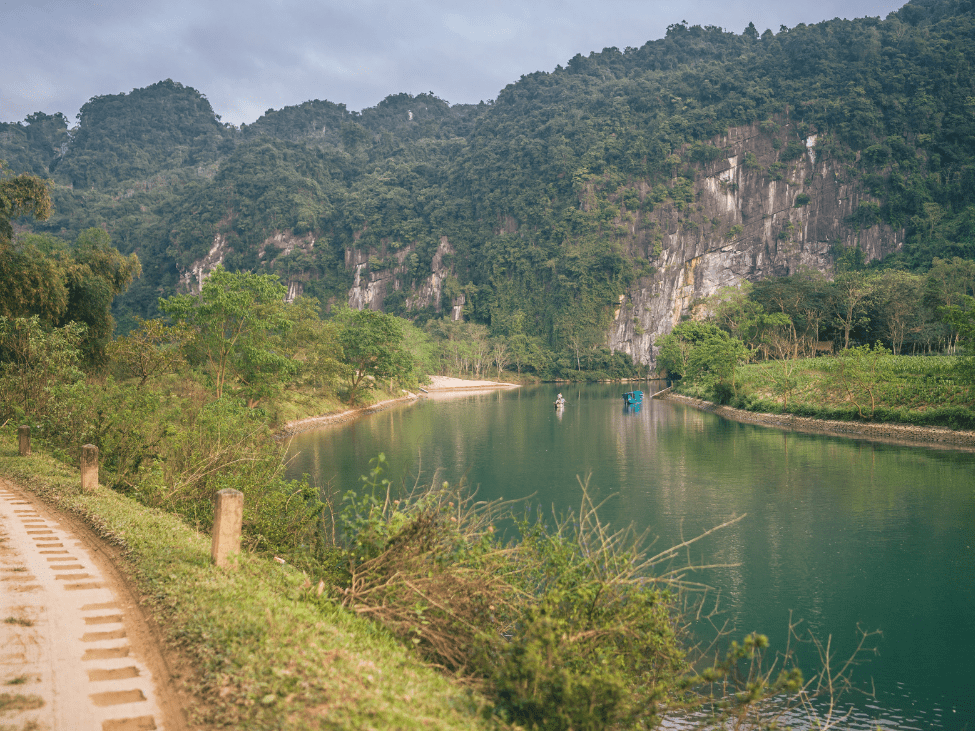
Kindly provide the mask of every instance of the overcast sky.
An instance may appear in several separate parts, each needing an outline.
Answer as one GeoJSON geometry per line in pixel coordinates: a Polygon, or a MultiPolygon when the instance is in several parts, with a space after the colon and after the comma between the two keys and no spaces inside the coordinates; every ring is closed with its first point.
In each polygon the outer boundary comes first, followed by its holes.
{"type": "Polygon", "coordinates": [[[903,5],[903,0],[825,0],[797,3],[774,0],[588,0],[497,0],[493,2],[362,0],[341,3],[334,0],[157,0],[151,3],[134,0],[0,0],[0,23],[5,41],[0,76],[0,121],[18,121],[35,111],[64,113],[72,123],[81,105],[93,96],[130,91],[169,78],[202,91],[225,122],[252,122],[265,111],[317,98],[345,104],[354,111],[374,105],[389,94],[431,92],[452,103],[473,103],[494,98],[505,85],[535,70],[549,71],[576,55],[613,46],[622,49],[662,37],[668,25],[685,20],[691,24],[716,25],[739,34],[752,20],[760,31],[842,17],[884,16],[903,5]]]}

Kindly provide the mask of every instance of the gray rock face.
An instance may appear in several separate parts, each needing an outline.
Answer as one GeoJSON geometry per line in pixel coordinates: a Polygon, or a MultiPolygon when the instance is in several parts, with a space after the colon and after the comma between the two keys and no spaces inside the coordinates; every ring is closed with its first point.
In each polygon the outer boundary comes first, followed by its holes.
{"type": "MultiPolygon", "coordinates": [[[[197,261],[188,269],[180,271],[180,279],[176,289],[182,293],[200,294],[203,282],[218,265],[222,264],[231,250],[224,235],[219,233],[215,235],[210,251],[205,257],[197,261]]],[[[258,250],[258,259],[263,260],[273,260],[299,249],[310,253],[314,249],[315,239],[311,234],[300,237],[285,231],[276,233],[262,242],[258,250]]],[[[304,285],[310,276],[305,272],[299,271],[282,278],[282,282],[287,288],[286,301],[291,302],[304,293],[304,285]]]]}
{"type": "MultiPolygon", "coordinates": [[[[657,269],[653,275],[636,281],[621,298],[606,340],[609,348],[629,353],[636,362],[654,365],[656,357],[655,341],[672,330],[691,309],[692,304],[727,286],[795,273],[804,268],[832,274],[832,245],[861,246],[868,260],[882,258],[902,247],[905,233],[880,223],[862,231],[843,223],[863,203],[872,199],[844,163],[816,156],[816,134],[805,138],[805,152],[790,162],[776,163],[780,155],[771,136],[762,132],[758,124],[730,129],[729,134],[711,141],[728,155],[703,167],[694,183],[694,201],[681,207],[669,200],[650,211],[624,211],[617,223],[626,221],[631,233],[626,240],[630,257],[647,260],[657,269]]],[[[407,247],[394,254],[400,263],[392,268],[362,275],[369,257],[365,252],[347,251],[347,266],[356,270],[356,282],[349,294],[349,306],[380,308],[386,292],[401,288],[405,260],[413,247],[407,247]]],[[[443,237],[428,278],[406,298],[411,310],[439,302],[443,281],[450,272],[442,263],[444,254],[453,252],[443,237]]],[[[785,122],[776,137],[797,139],[792,124],[785,122]]],[[[453,319],[460,319],[463,302],[454,302],[453,319]]],[[[504,231],[517,230],[517,222],[510,218],[504,231]]],[[[649,185],[641,184],[641,198],[651,193],[649,185]]]]}
{"type": "MultiPolygon", "coordinates": [[[[410,256],[415,250],[415,245],[411,244],[391,253],[385,250],[379,252],[348,249],[345,256],[346,268],[354,271],[354,283],[349,292],[348,303],[351,308],[381,310],[387,294],[404,289],[409,267],[407,263],[410,256]],[[383,262],[383,268],[375,268],[369,264],[371,257],[383,262]]],[[[406,296],[406,307],[410,310],[417,310],[426,307],[433,307],[435,311],[440,311],[444,280],[452,273],[452,267],[444,263],[444,257],[455,252],[446,236],[442,236],[437,249],[432,259],[431,270],[418,286],[413,287],[406,296]]],[[[461,320],[465,296],[461,295],[451,303],[451,317],[455,320],[461,320]]]]}
{"type": "Polygon", "coordinates": [[[178,291],[183,293],[200,294],[204,281],[215,268],[222,263],[227,255],[231,250],[223,234],[216,234],[211,249],[205,257],[195,262],[189,269],[180,271],[180,279],[177,287],[178,291]]]}
{"type": "MultiPolygon", "coordinates": [[[[633,257],[646,257],[658,268],[654,276],[637,281],[622,298],[607,342],[612,349],[629,353],[635,361],[653,365],[656,357],[655,340],[671,331],[696,301],[714,294],[719,288],[794,273],[804,268],[832,274],[831,245],[860,246],[868,260],[882,258],[902,247],[905,234],[882,223],[861,231],[843,223],[870,196],[842,163],[816,158],[816,135],[806,138],[806,152],[799,158],[770,169],[777,157],[772,137],[763,134],[757,125],[731,129],[728,135],[714,140],[714,144],[732,154],[707,166],[695,182],[695,202],[680,212],[673,203],[661,205],[647,215],[637,212],[629,251],[633,257]],[[662,236],[657,257],[648,230],[662,236]]],[[[788,124],[782,132],[792,132],[788,124]]]]}

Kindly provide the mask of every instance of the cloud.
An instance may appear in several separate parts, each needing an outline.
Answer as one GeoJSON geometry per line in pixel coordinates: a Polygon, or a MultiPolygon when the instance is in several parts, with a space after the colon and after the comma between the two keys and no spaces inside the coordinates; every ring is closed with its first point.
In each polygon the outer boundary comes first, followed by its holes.
{"type": "Polygon", "coordinates": [[[504,86],[536,70],[550,70],[575,55],[610,47],[638,46],[663,35],[668,25],[679,21],[717,25],[739,33],[753,20],[760,31],[843,16],[886,15],[901,3],[864,0],[797,5],[770,0],[715,2],[657,2],[642,0],[561,0],[474,2],[435,0],[407,3],[370,0],[359,2],[284,0],[257,3],[250,0],[161,0],[155,3],[133,3],[129,0],[39,0],[29,3],[4,5],[5,71],[0,86],[0,121],[16,121],[35,111],[63,112],[71,119],[91,96],[125,92],[169,77],[204,92],[225,122],[251,122],[264,111],[317,98],[346,103],[352,110],[374,105],[390,93],[431,91],[453,103],[471,103],[495,97],[504,86]]]}

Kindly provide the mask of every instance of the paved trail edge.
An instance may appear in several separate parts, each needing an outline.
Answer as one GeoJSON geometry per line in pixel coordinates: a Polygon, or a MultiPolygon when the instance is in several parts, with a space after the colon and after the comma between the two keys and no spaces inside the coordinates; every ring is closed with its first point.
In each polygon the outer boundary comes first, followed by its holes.
{"type": "Polygon", "coordinates": [[[0,477],[0,690],[5,701],[0,708],[0,724],[13,724],[13,728],[39,728],[63,731],[136,731],[182,727],[160,707],[157,680],[150,668],[160,666],[152,655],[151,635],[137,606],[107,560],[73,524],[32,496],[0,477]]]}

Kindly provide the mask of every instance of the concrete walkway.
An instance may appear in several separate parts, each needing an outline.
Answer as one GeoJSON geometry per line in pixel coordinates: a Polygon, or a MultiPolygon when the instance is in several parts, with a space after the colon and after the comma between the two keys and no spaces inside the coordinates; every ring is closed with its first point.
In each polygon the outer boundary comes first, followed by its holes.
{"type": "Polygon", "coordinates": [[[62,731],[138,731],[164,728],[153,679],[145,661],[148,632],[141,614],[103,556],[93,550],[65,523],[60,521],[35,497],[0,479],[0,727],[28,731],[35,729],[62,731]]]}

